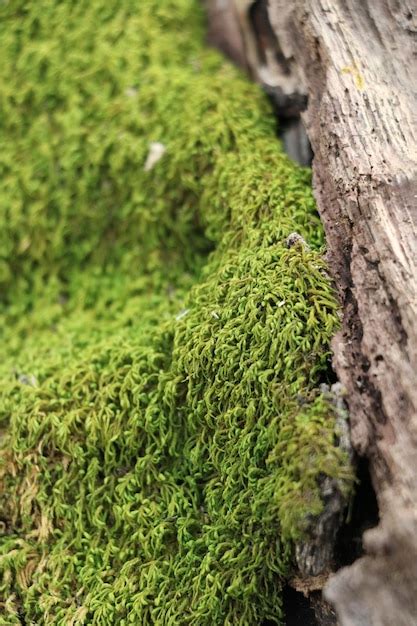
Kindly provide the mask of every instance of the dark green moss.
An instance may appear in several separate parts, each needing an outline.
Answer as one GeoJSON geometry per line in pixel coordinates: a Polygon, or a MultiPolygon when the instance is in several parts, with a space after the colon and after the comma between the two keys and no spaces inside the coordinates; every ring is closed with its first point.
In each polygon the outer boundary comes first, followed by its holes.
{"type": "Polygon", "coordinates": [[[334,410],[315,387],[328,366],[329,341],[337,326],[337,307],[320,254],[323,238],[310,187],[310,173],[291,164],[275,139],[274,120],[262,94],[216,53],[203,46],[204,27],[198,4],[190,0],[45,2],[10,2],[0,7],[0,35],[4,57],[0,66],[0,319],[4,356],[0,366],[1,488],[0,591],[2,598],[0,624],[139,624],[250,625],[282,620],[280,590],[289,568],[294,541],[305,533],[307,516],[321,512],[318,478],[325,473],[350,486],[351,476],[347,459],[336,446],[334,410]],[[166,153],[148,172],[144,166],[152,142],[162,142],[166,153]],[[285,238],[296,229],[310,245],[286,248],[285,238]]]}

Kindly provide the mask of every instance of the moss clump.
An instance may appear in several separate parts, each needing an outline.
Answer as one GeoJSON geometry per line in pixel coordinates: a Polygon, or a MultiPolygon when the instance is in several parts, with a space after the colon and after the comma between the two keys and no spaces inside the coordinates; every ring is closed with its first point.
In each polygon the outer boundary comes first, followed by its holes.
{"type": "Polygon", "coordinates": [[[350,483],[348,461],[334,443],[334,411],[314,387],[327,366],[329,340],[337,325],[336,304],[321,261],[322,235],[310,188],[310,173],[291,164],[274,138],[274,123],[264,97],[217,54],[203,47],[203,21],[197,4],[189,0],[131,1],[26,2],[15,0],[0,7],[0,33],[3,55],[0,67],[0,269],[2,345],[0,419],[2,437],[0,570],[1,624],[134,624],[255,625],[266,619],[281,622],[280,588],[289,568],[293,542],[304,533],[307,518],[321,510],[317,479],[324,474],[350,483]],[[163,142],[167,152],[149,172],[143,169],[151,142],[163,142]],[[286,237],[296,229],[312,248],[284,246],[286,237]]]}

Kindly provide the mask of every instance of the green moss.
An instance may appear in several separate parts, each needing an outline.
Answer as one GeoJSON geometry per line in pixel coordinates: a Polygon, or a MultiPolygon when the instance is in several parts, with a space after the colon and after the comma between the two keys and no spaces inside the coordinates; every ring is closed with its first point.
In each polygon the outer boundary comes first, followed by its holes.
{"type": "Polygon", "coordinates": [[[320,512],[319,476],[332,475],[349,487],[351,477],[347,459],[336,445],[333,409],[315,387],[328,366],[329,341],[337,326],[337,308],[321,256],[323,238],[310,187],[310,173],[289,162],[275,138],[274,120],[263,95],[216,53],[203,46],[204,25],[198,4],[189,0],[133,1],[24,2],[15,0],[0,7],[0,34],[3,56],[0,66],[0,325],[4,358],[0,365],[1,488],[0,590],[3,600],[0,624],[135,624],[254,625],[268,619],[280,624],[282,614],[280,590],[290,566],[294,540],[304,535],[307,517],[320,512]],[[151,142],[163,142],[167,152],[150,171],[143,170],[151,142]],[[310,250],[300,245],[287,249],[285,239],[295,229],[309,242],[310,250]]]}

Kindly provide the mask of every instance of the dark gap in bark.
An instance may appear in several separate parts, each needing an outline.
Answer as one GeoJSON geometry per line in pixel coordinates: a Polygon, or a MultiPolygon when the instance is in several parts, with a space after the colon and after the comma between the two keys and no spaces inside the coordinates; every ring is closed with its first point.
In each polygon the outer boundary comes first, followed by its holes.
{"type": "MultiPolygon", "coordinates": [[[[285,626],[318,626],[318,624],[313,608],[311,607],[310,600],[303,595],[303,593],[297,591],[288,585],[283,588],[283,606],[285,617],[285,626]]],[[[263,625],[266,626],[267,622],[263,625]]]]}
{"type": "Polygon", "coordinates": [[[337,616],[333,608],[327,601],[325,601],[321,592],[322,591],[313,591],[309,596],[309,600],[314,610],[318,626],[338,626],[337,616]]]}
{"type": "Polygon", "coordinates": [[[302,166],[311,166],[313,158],[313,151],[302,121],[300,116],[288,118],[277,113],[278,123],[278,136],[282,141],[284,149],[290,157],[302,166]]]}
{"type": "Polygon", "coordinates": [[[376,526],[379,522],[379,513],[377,499],[372,483],[369,470],[369,459],[362,457],[358,459],[357,472],[357,476],[358,482],[353,500],[349,517],[346,522],[339,530],[335,550],[335,561],[338,568],[351,564],[364,554],[363,548],[362,536],[365,531],[376,526]]]}
{"type": "Polygon", "coordinates": [[[259,60],[262,64],[266,64],[265,49],[265,39],[269,39],[270,36],[274,37],[269,21],[265,4],[263,0],[255,0],[249,8],[248,13],[250,23],[256,43],[259,60]]]}
{"type": "Polygon", "coordinates": [[[317,382],[317,387],[319,387],[323,384],[328,385],[331,389],[331,386],[339,381],[336,373],[330,361],[329,362],[326,369],[321,372],[317,382]]]}

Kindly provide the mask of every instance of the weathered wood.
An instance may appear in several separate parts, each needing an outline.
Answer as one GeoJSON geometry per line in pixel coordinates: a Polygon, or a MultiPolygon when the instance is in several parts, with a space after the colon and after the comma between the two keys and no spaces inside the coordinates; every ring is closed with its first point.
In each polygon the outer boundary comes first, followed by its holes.
{"type": "MultiPolygon", "coordinates": [[[[380,526],[364,534],[364,543],[367,554],[332,577],[326,587],[326,597],[335,605],[342,626],[364,625],[411,626],[417,623],[417,294],[417,121],[417,2],[412,0],[269,0],[269,18],[276,41],[277,59],[284,59],[299,93],[308,92],[308,107],[302,114],[314,153],[313,170],[316,199],[326,232],[329,264],[338,289],[343,312],[343,326],[333,343],[335,369],[347,392],[351,424],[351,439],[357,453],[368,456],[380,510],[380,526]]],[[[257,38],[256,29],[252,29],[252,37],[257,38]]]]}

